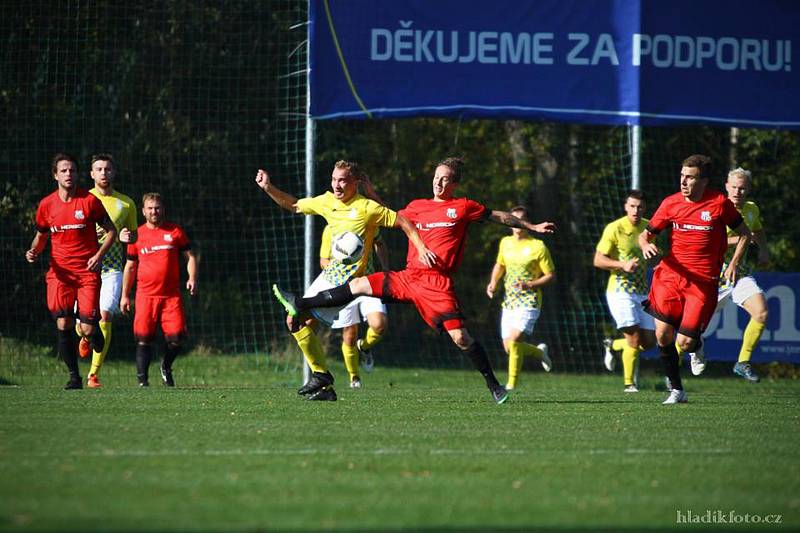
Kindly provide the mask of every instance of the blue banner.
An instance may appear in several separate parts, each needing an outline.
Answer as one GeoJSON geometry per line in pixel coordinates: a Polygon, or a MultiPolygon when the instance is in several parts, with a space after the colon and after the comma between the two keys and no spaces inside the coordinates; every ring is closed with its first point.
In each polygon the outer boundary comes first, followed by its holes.
{"type": "Polygon", "coordinates": [[[541,119],[580,123],[662,125],[692,123],[771,128],[800,128],[800,68],[793,64],[799,53],[800,3],[795,0],[682,0],[656,1],[614,0],[495,0],[491,2],[455,0],[310,0],[310,67],[311,115],[317,119],[445,116],[541,119]]]}
{"type": "MultiPolygon", "coordinates": [[[[755,277],[759,285],[764,291],[769,310],[767,326],[753,354],[752,361],[758,363],[776,361],[800,363],[800,330],[798,320],[800,316],[800,273],[756,273],[755,277]]],[[[741,347],[742,337],[750,318],[748,313],[729,300],[727,304],[717,312],[704,334],[705,352],[708,360],[725,361],[736,361],[741,347]]]]}

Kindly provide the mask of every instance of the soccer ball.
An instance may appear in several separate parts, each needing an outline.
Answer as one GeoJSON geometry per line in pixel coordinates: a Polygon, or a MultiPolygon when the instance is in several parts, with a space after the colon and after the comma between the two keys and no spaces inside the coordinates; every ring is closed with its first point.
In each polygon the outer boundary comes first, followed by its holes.
{"type": "Polygon", "coordinates": [[[352,264],[357,262],[362,256],[364,248],[364,244],[361,238],[355,233],[347,231],[336,236],[332,240],[331,251],[331,255],[333,259],[344,264],[352,264]]]}

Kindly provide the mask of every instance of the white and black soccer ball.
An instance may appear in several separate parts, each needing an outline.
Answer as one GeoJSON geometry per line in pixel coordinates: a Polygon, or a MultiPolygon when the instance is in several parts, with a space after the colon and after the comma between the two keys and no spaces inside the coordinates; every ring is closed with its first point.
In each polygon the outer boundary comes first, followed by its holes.
{"type": "Polygon", "coordinates": [[[331,245],[331,258],[344,264],[352,264],[357,262],[362,256],[364,249],[364,244],[362,239],[355,233],[347,231],[333,237],[331,245]]]}

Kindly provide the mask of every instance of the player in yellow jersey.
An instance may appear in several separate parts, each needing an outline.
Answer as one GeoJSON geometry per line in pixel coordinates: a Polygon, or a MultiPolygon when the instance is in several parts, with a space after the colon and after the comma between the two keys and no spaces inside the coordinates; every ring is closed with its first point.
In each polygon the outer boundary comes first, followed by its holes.
{"type": "MultiPolygon", "coordinates": [[[[374,358],[371,350],[380,340],[385,332],[387,325],[387,308],[380,299],[372,297],[362,297],[358,300],[358,313],[349,317],[346,323],[341,323],[342,329],[342,351],[344,363],[350,377],[350,388],[361,388],[362,384],[359,373],[361,367],[368,373],[374,368],[374,358]],[[359,329],[359,323],[366,320],[368,328],[363,339],[358,339],[359,329]]],[[[320,254],[320,266],[323,270],[331,263],[331,232],[330,227],[326,226],[321,237],[320,254]]],[[[383,270],[388,270],[388,258],[386,246],[378,232],[373,242],[373,250],[383,270]]],[[[370,274],[374,272],[374,258],[370,256],[365,273],[370,274]]]]}
{"type": "MultiPolygon", "coordinates": [[[[112,334],[112,323],[113,315],[119,313],[119,303],[121,294],[122,276],[125,260],[123,245],[114,243],[103,258],[101,271],[100,316],[99,326],[105,338],[104,349],[100,352],[92,352],[88,339],[82,336],[78,351],[83,358],[92,353],[92,361],[87,383],[88,388],[97,388],[101,387],[98,375],[109,348],[112,334]]],[[[129,197],[115,190],[114,181],[116,174],[115,162],[111,154],[101,154],[92,155],[90,175],[96,186],[89,191],[101,201],[118,232],[119,241],[126,244],[134,243],[137,237],[136,230],[138,226],[135,202],[129,197]]],[[[107,237],[106,233],[101,227],[97,226],[98,243],[102,244],[107,237]]]]}
{"type": "MultiPolygon", "coordinates": [[[[436,257],[423,243],[415,227],[403,216],[359,194],[357,189],[361,173],[356,163],[348,161],[338,161],[335,165],[331,177],[331,191],[315,197],[299,199],[277,188],[271,181],[269,174],[263,169],[258,170],[255,182],[280,207],[297,214],[317,214],[325,218],[334,236],[347,232],[355,233],[363,241],[363,255],[350,265],[337,260],[332,261],[308,288],[304,296],[313,296],[322,291],[345,284],[352,278],[363,275],[370,256],[374,237],[378,227],[397,227],[403,230],[418,252],[421,262],[429,267],[435,265],[436,257]]],[[[309,400],[334,401],[338,398],[333,387],[334,378],[328,370],[323,349],[312,328],[314,320],[306,314],[302,316],[287,316],[287,325],[298,344],[312,372],[311,379],[297,391],[309,400]]],[[[311,310],[314,318],[321,319],[330,324],[335,324],[336,320],[346,320],[346,316],[358,313],[358,307],[351,302],[341,307],[322,308],[311,310]]]]}
{"type": "MultiPolygon", "coordinates": [[[[509,358],[507,391],[516,388],[524,357],[531,356],[539,360],[545,371],[549,372],[553,369],[547,345],[543,343],[535,345],[523,341],[524,336],[531,336],[536,322],[540,316],[542,301],[542,287],[553,282],[555,278],[555,268],[549,250],[541,240],[532,237],[526,230],[519,228],[512,228],[512,235],[504,237],[500,242],[497,256],[486,291],[490,299],[494,298],[499,281],[503,278],[504,298],[502,305],[501,334],[504,349],[509,358]]],[[[511,209],[511,214],[524,221],[529,221],[527,209],[523,206],[517,206],[511,209]]]]}
{"type": "MultiPolygon", "coordinates": [[[[759,376],[751,369],[750,360],[753,352],[763,333],[768,316],[768,308],[763,291],[752,276],[753,265],[745,258],[739,265],[735,284],[730,285],[721,274],[716,313],[731,301],[747,311],[751,318],[745,330],[737,363],[733,367],[733,373],[753,383],[760,381],[759,376]]],[[[727,195],[741,215],[753,234],[753,241],[758,247],[757,265],[763,267],[770,261],[766,237],[759,209],[755,203],[747,200],[752,189],[751,172],[740,167],[729,172],[726,184],[727,195]]],[[[728,228],[728,249],[721,272],[727,268],[738,240],[738,235],[728,228]]],[[[698,375],[705,369],[705,362],[702,350],[692,354],[692,372],[698,375]]]]}
{"type": "Polygon", "coordinates": [[[641,191],[634,189],[628,192],[624,206],[625,215],[607,225],[597,246],[593,262],[595,267],[610,271],[606,294],[608,306],[617,327],[623,333],[623,338],[614,340],[608,339],[604,340],[605,348],[604,366],[610,371],[614,371],[615,361],[612,351],[622,351],[624,392],[638,392],[637,369],[640,351],[649,349],[655,345],[655,326],[653,318],[643,310],[642,303],[648,296],[648,285],[646,275],[646,263],[638,244],[638,237],[647,226],[649,221],[642,216],[645,208],[644,196],[641,191]]]}

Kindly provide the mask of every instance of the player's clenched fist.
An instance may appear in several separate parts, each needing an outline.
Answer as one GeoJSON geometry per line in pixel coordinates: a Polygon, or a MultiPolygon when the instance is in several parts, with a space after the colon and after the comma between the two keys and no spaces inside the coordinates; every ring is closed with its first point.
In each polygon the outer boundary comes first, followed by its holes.
{"type": "Polygon", "coordinates": [[[270,182],[269,174],[263,169],[259,169],[256,176],[256,182],[259,187],[266,192],[268,190],[271,183],[270,182]]]}

